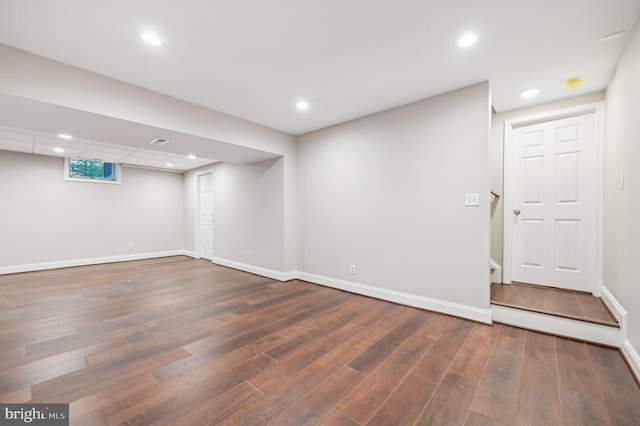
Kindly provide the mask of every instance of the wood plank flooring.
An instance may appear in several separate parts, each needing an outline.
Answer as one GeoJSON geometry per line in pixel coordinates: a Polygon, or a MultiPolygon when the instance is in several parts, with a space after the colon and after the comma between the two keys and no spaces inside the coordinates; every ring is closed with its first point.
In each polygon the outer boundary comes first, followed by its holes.
{"type": "Polygon", "coordinates": [[[564,317],[619,328],[619,324],[603,303],[601,299],[586,293],[555,288],[514,282],[508,285],[491,283],[491,303],[499,305],[564,317]]]}
{"type": "Polygon", "coordinates": [[[496,324],[492,326],[385,302],[299,281],[284,283],[184,257],[176,257],[0,276],[0,402],[70,402],[71,425],[165,424],[186,425],[477,425],[547,424],[554,425],[640,425],[640,390],[619,351],[496,324]]]}

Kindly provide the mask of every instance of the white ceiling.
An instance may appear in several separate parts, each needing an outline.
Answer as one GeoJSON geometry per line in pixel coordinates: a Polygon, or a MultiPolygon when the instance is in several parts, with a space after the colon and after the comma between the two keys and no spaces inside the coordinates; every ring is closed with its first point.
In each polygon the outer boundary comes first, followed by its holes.
{"type": "Polygon", "coordinates": [[[294,134],[300,134],[486,80],[491,81],[493,106],[498,112],[605,89],[626,41],[640,15],[640,0],[332,0],[312,1],[290,0],[115,0],[105,1],[67,0],[0,0],[0,43],[11,46],[294,134]],[[165,42],[160,46],[151,46],[140,39],[142,31],[154,30],[165,42]],[[468,48],[459,48],[456,41],[467,32],[476,33],[479,42],[468,48]],[[585,82],[578,88],[566,91],[560,87],[564,79],[581,76],[585,82]],[[539,96],[522,100],[519,92],[532,87],[540,88],[539,96]],[[601,37],[626,29],[625,37],[601,44],[601,37]],[[306,111],[297,111],[294,104],[304,98],[312,106],[306,111]]]}

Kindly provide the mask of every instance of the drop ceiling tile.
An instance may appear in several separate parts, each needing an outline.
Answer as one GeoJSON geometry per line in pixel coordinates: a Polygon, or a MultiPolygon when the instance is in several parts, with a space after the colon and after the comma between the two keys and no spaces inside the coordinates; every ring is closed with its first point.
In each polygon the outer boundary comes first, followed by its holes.
{"type": "Polygon", "coordinates": [[[33,142],[22,141],[9,139],[0,138],[0,149],[4,150],[31,153],[33,152],[33,142]]]}
{"type": "Polygon", "coordinates": [[[82,151],[88,147],[91,143],[91,141],[79,139],[64,139],[48,135],[41,134],[36,132],[35,140],[37,145],[44,145],[60,147],[82,151]]]}
{"type": "Polygon", "coordinates": [[[81,153],[81,158],[97,160],[108,162],[116,163],[120,162],[124,156],[120,154],[117,154],[97,151],[90,148],[81,153]]]}
{"type": "Polygon", "coordinates": [[[216,162],[213,160],[198,158],[194,159],[190,159],[186,156],[182,156],[173,156],[162,161],[161,164],[157,164],[157,166],[161,166],[167,163],[171,163],[174,165],[173,168],[178,168],[182,170],[189,170],[193,169],[209,164],[216,162]]]}
{"type": "Polygon", "coordinates": [[[156,167],[170,169],[177,169],[182,170],[182,165],[177,163],[174,163],[168,159],[165,161],[161,161],[151,164],[151,166],[156,167]],[[172,164],[172,166],[168,166],[167,164],[172,164]]]}
{"type": "Polygon", "coordinates": [[[8,127],[4,126],[0,126],[0,139],[7,139],[12,140],[29,142],[33,143],[35,136],[35,132],[26,130],[8,127]]]}
{"type": "Polygon", "coordinates": [[[127,164],[146,166],[150,166],[157,162],[154,160],[150,160],[150,159],[132,156],[128,156],[120,160],[120,163],[127,164]]]}
{"type": "Polygon", "coordinates": [[[53,151],[53,146],[41,144],[42,145],[36,145],[33,152],[35,154],[54,156],[61,157],[79,157],[83,150],[81,149],[73,149],[63,148],[66,150],[62,153],[60,153],[53,151]]]}
{"type": "Polygon", "coordinates": [[[201,159],[195,159],[197,160],[193,160],[192,165],[193,167],[190,169],[202,167],[204,166],[213,164],[218,162],[217,160],[201,159]]]}
{"type": "Polygon", "coordinates": [[[140,155],[136,152],[121,159],[120,161],[121,163],[138,164],[136,165],[152,166],[157,163],[162,162],[165,158],[169,158],[169,155],[166,155],[161,158],[148,156],[148,154],[140,155]]]}
{"type": "Polygon", "coordinates": [[[120,162],[125,157],[135,152],[137,149],[110,144],[93,142],[81,155],[83,158],[96,159],[108,162],[120,162]]]}
{"type": "Polygon", "coordinates": [[[119,145],[110,144],[101,142],[93,142],[88,148],[88,150],[107,153],[119,155],[123,157],[136,151],[138,149],[119,145]]]}
{"type": "Polygon", "coordinates": [[[157,167],[162,168],[169,170],[185,171],[189,170],[189,168],[182,165],[174,165],[170,167],[165,165],[158,165],[153,167],[157,167]]]}
{"type": "Polygon", "coordinates": [[[188,164],[190,160],[186,157],[180,156],[171,156],[159,162],[160,163],[171,163],[175,166],[187,164],[188,164]]]}
{"type": "Polygon", "coordinates": [[[137,158],[143,160],[148,160],[152,162],[157,162],[162,161],[173,156],[172,154],[155,151],[143,150],[138,150],[122,159],[123,162],[127,162],[127,159],[132,158],[137,158]]]}

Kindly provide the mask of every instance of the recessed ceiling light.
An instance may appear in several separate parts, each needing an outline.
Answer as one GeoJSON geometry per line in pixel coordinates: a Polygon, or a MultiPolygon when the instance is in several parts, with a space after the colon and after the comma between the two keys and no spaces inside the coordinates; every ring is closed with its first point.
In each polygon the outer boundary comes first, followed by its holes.
{"type": "Polygon", "coordinates": [[[582,78],[573,78],[565,80],[562,84],[562,88],[565,89],[572,89],[579,86],[582,82],[582,78]]]}
{"type": "Polygon", "coordinates": [[[162,40],[154,33],[150,32],[147,32],[142,34],[142,38],[148,43],[154,45],[160,45],[162,44],[162,40]]]}
{"type": "Polygon", "coordinates": [[[68,134],[59,134],[58,137],[64,139],[72,139],[72,136],[68,134]]]}
{"type": "Polygon", "coordinates": [[[187,156],[189,157],[188,158],[191,160],[195,160],[197,157],[195,155],[191,154],[187,156]]]}
{"type": "Polygon", "coordinates": [[[309,106],[308,102],[304,101],[299,101],[296,105],[296,107],[300,110],[306,110],[310,107],[309,106]]]}
{"type": "Polygon", "coordinates": [[[57,147],[52,149],[54,150],[52,151],[59,153],[63,153],[66,151],[62,148],[57,147]]]}
{"type": "Polygon", "coordinates": [[[521,97],[525,98],[529,98],[535,96],[539,93],[539,89],[533,88],[534,89],[529,89],[522,92],[520,93],[521,97]]]}
{"type": "Polygon", "coordinates": [[[166,166],[171,167],[175,166],[174,165],[173,163],[166,163],[166,166]]]}
{"type": "Polygon", "coordinates": [[[467,47],[472,45],[477,41],[477,37],[475,35],[471,34],[467,34],[460,38],[457,44],[461,47],[467,47]]]}

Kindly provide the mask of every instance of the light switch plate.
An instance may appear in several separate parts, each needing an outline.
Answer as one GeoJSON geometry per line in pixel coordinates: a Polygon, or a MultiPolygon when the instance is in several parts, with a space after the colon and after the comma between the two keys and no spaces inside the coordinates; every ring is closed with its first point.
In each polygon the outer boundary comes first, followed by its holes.
{"type": "Polygon", "coordinates": [[[465,194],[465,206],[479,206],[479,194],[477,193],[472,193],[468,194],[465,194]]]}

